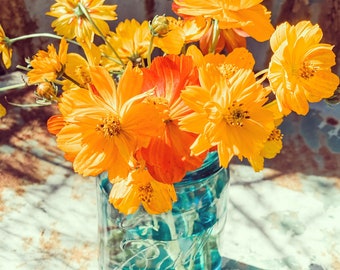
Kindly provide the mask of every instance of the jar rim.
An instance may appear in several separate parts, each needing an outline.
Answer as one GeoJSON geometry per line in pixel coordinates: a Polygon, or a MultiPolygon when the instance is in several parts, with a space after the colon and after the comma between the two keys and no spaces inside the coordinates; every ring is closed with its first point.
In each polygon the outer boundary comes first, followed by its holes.
{"type": "Polygon", "coordinates": [[[220,165],[217,151],[211,151],[213,152],[208,152],[206,157],[202,165],[198,169],[191,171],[187,172],[181,182],[175,183],[175,186],[178,186],[187,184],[187,182],[192,181],[204,181],[204,179],[218,172],[222,169],[223,169],[220,165]]]}

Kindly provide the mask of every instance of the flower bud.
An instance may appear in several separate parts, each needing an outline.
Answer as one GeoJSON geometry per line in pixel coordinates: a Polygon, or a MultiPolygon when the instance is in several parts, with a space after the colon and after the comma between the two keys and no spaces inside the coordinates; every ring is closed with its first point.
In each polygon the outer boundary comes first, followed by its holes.
{"type": "Polygon", "coordinates": [[[56,99],[56,90],[54,86],[51,83],[47,82],[41,82],[43,83],[39,83],[35,91],[35,93],[37,97],[52,101],[56,99]]]}
{"type": "Polygon", "coordinates": [[[164,16],[160,16],[156,15],[152,21],[150,26],[151,32],[153,36],[162,36],[166,35],[169,31],[169,22],[167,18],[163,15],[164,16]]]}

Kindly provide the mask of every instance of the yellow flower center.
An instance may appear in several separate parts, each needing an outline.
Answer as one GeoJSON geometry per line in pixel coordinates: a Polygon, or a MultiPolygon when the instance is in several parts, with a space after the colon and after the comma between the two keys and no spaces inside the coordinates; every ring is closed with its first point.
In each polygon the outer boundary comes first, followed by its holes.
{"type": "Polygon", "coordinates": [[[302,67],[300,67],[299,72],[300,77],[304,79],[308,79],[314,76],[315,71],[316,73],[316,68],[313,64],[309,63],[303,62],[302,67]]]}
{"type": "Polygon", "coordinates": [[[105,138],[106,137],[110,137],[115,136],[120,134],[121,130],[121,124],[117,115],[108,115],[108,116],[102,119],[101,124],[98,124],[96,128],[96,130],[102,132],[105,138]]]}
{"type": "Polygon", "coordinates": [[[244,119],[248,119],[250,118],[249,113],[247,110],[244,110],[243,105],[242,103],[238,104],[237,105],[234,101],[230,107],[228,107],[228,112],[226,116],[224,118],[227,123],[228,124],[232,126],[237,126],[242,127],[243,125],[243,121],[244,119]]]}
{"type": "Polygon", "coordinates": [[[220,64],[222,65],[218,65],[217,67],[219,71],[222,75],[223,76],[227,78],[228,79],[229,79],[235,74],[238,69],[238,67],[232,64],[220,64]]]}
{"type": "Polygon", "coordinates": [[[268,141],[275,141],[273,140],[277,141],[282,140],[283,136],[283,135],[279,129],[274,129],[271,133],[268,139],[268,141]]]}
{"type": "Polygon", "coordinates": [[[134,67],[142,67],[143,65],[143,59],[138,52],[134,52],[130,57],[127,58],[132,62],[134,67]]]}
{"type": "Polygon", "coordinates": [[[147,184],[142,186],[139,186],[138,189],[138,194],[139,198],[142,202],[149,203],[151,202],[151,200],[153,193],[153,189],[150,183],[147,184]]]}
{"type": "Polygon", "coordinates": [[[77,66],[75,72],[80,78],[82,83],[84,84],[91,83],[91,77],[89,71],[86,67],[82,66],[77,66]]]}
{"type": "Polygon", "coordinates": [[[154,96],[150,96],[146,97],[145,101],[150,104],[157,105],[161,105],[168,106],[168,100],[166,98],[154,96]]]}
{"type": "Polygon", "coordinates": [[[170,114],[169,107],[169,103],[167,99],[163,97],[152,96],[148,96],[145,100],[146,103],[152,104],[156,107],[157,111],[161,113],[162,119],[165,124],[169,123],[173,120],[170,119],[169,112],[170,114]]]}

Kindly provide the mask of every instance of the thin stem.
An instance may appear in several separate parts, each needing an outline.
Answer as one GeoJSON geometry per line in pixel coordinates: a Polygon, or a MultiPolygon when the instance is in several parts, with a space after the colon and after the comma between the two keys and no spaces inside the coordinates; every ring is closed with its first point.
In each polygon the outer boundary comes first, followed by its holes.
{"type": "Polygon", "coordinates": [[[11,102],[7,100],[7,97],[5,97],[6,102],[11,105],[13,106],[25,108],[36,107],[47,106],[51,105],[51,102],[50,101],[45,103],[36,103],[22,104],[11,102]]]}
{"type": "Polygon", "coordinates": [[[153,44],[154,36],[155,35],[151,35],[151,38],[148,50],[147,57],[147,65],[150,66],[151,64],[151,57],[153,44]]]}
{"type": "Polygon", "coordinates": [[[216,47],[218,42],[220,30],[219,32],[219,24],[218,20],[214,19],[213,22],[213,29],[212,40],[211,45],[209,49],[209,53],[215,53],[216,47]]]}
{"type": "Polygon", "coordinates": [[[120,64],[120,63],[117,59],[112,57],[108,55],[103,53],[102,56],[103,57],[109,59],[111,61],[116,62],[114,63],[120,64]]]}
{"type": "Polygon", "coordinates": [[[69,76],[65,73],[63,73],[62,77],[70,81],[80,87],[83,88],[83,86],[78,82],[71,77],[69,76]]]}
{"type": "Polygon", "coordinates": [[[17,65],[16,68],[19,69],[26,71],[30,71],[31,69],[23,66],[21,65],[17,65]]]}
{"type": "MultiPolygon", "coordinates": [[[[10,45],[18,41],[33,38],[42,37],[46,37],[58,39],[62,39],[62,37],[54,34],[48,33],[32,33],[34,34],[30,34],[24,35],[10,39],[8,39],[8,41],[9,45],[10,45]]],[[[68,39],[67,40],[67,41],[74,44],[79,46],[79,45],[76,41],[68,39]]]]}
{"type": "Polygon", "coordinates": [[[81,2],[79,2],[78,5],[81,11],[89,21],[99,34],[99,35],[103,40],[107,46],[111,49],[116,57],[119,61],[119,62],[125,69],[125,65],[124,63],[119,56],[115,49],[107,40],[102,32],[92,19],[86,8],[85,8],[81,2]]]}

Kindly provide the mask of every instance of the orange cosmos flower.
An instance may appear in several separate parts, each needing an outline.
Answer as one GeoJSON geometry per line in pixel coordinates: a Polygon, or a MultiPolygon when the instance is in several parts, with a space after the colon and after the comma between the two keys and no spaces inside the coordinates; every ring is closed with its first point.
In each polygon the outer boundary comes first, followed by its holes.
{"type": "Polygon", "coordinates": [[[232,157],[235,155],[242,159],[242,156],[248,158],[257,153],[263,149],[263,145],[274,128],[273,114],[263,106],[267,100],[267,96],[269,91],[264,89],[260,84],[256,82],[255,77],[252,71],[248,69],[240,69],[229,79],[225,78],[214,66],[208,65],[199,69],[200,81],[201,86],[188,86],[182,92],[181,96],[185,102],[194,112],[182,118],[179,124],[183,130],[199,134],[199,136],[191,147],[192,153],[196,155],[216,146],[218,151],[221,166],[227,167],[232,157]]]}
{"type": "Polygon", "coordinates": [[[65,65],[67,59],[67,55],[68,45],[65,39],[62,39],[59,46],[58,55],[53,44],[48,45],[48,51],[39,50],[30,62],[33,69],[27,73],[28,79],[29,84],[32,84],[44,82],[52,82],[62,76],[64,71],[65,65]]]}
{"type": "Polygon", "coordinates": [[[102,65],[106,67],[109,71],[118,71],[122,70],[122,66],[120,60],[125,64],[131,61],[134,66],[138,66],[143,65],[143,60],[147,58],[147,55],[150,44],[151,38],[148,22],[146,20],[141,24],[134,19],[130,20],[125,20],[124,22],[120,22],[116,29],[116,33],[112,32],[106,37],[107,41],[110,45],[104,44],[99,47],[104,56],[102,59],[102,65]],[[118,59],[116,54],[112,51],[111,47],[115,48],[116,52],[121,60],[118,59]]]}
{"type": "MultiPolygon", "coordinates": [[[[173,5],[173,11],[177,14],[185,17],[198,16],[202,16],[213,19],[218,21],[218,25],[220,29],[231,29],[241,36],[250,36],[260,42],[268,40],[273,32],[274,29],[270,22],[270,17],[271,13],[261,4],[262,0],[238,1],[212,0],[203,1],[199,0],[174,0],[173,5]]],[[[227,33],[224,38],[228,37],[227,33]]],[[[236,48],[232,46],[231,49],[236,48]]]]}
{"type": "Polygon", "coordinates": [[[161,113],[165,129],[163,134],[157,137],[152,138],[148,147],[142,149],[142,155],[146,162],[146,165],[151,175],[157,180],[166,183],[170,183],[179,182],[184,176],[186,172],[198,168],[202,163],[204,158],[204,154],[197,157],[190,155],[190,146],[195,140],[197,135],[192,133],[183,131],[179,129],[178,123],[181,118],[192,111],[183,103],[180,97],[181,90],[188,85],[198,85],[198,73],[191,58],[187,56],[173,56],[159,57],[154,59],[149,69],[143,69],[144,79],[143,90],[155,89],[155,96],[146,100],[155,105],[161,113]]]}
{"type": "Polygon", "coordinates": [[[173,184],[169,184],[161,183],[155,180],[145,168],[138,168],[131,171],[126,179],[118,179],[118,181],[114,183],[109,196],[109,202],[122,213],[127,215],[136,212],[139,208],[141,204],[149,214],[158,214],[166,212],[172,209],[172,203],[178,200],[176,194],[173,184]]]}
{"type": "Polygon", "coordinates": [[[0,26],[0,54],[2,54],[2,60],[6,68],[9,69],[11,65],[12,51],[12,49],[9,43],[9,38],[7,37],[6,36],[4,31],[1,25],[0,26]]]}
{"type": "Polygon", "coordinates": [[[125,178],[130,170],[130,163],[137,148],[147,145],[151,136],[156,136],[162,129],[162,122],[154,106],[143,102],[144,97],[152,95],[151,91],[140,94],[142,83],[142,75],[140,71],[134,70],[130,64],[119,82],[117,89],[111,75],[102,67],[90,67],[91,85],[90,90],[80,89],[73,91],[65,91],[58,106],[63,117],[55,117],[48,122],[49,128],[53,133],[57,132],[57,146],[66,153],[65,157],[73,162],[73,166],[75,171],[85,176],[98,174],[104,171],[108,171],[109,179],[117,177],[125,178]],[[58,131],[58,127],[62,126],[64,121],[65,125],[58,131]]]}
{"type": "Polygon", "coordinates": [[[109,27],[105,20],[116,20],[117,18],[116,9],[117,5],[103,5],[105,0],[56,0],[56,3],[51,6],[50,12],[45,13],[50,16],[58,18],[52,22],[52,26],[57,34],[65,37],[66,38],[72,39],[76,37],[93,41],[94,33],[98,35],[103,34],[104,36],[109,33],[109,27]],[[90,16],[96,27],[89,20],[88,16],[90,16]],[[99,33],[97,27],[100,31],[99,33]]]}
{"type": "Polygon", "coordinates": [[[333,46],[323,43],[319,43],[322,37],[322,31],[318,25],[313,25],[307,21],[303,21],[294,26],[286,22],[278,26],[270,41],[271,47],[274,53],[271,59],[269,66],[268,78],[273,91],[277,98],[279,109],[286,115],[293,111],[304,116],[309,110],[309,106],[308,102],[317,102],[324,98],[331,97],[339,84],[339,77],[331,72],[331,68],[335,63],[335,55],[332,50],[333,46]]]}

